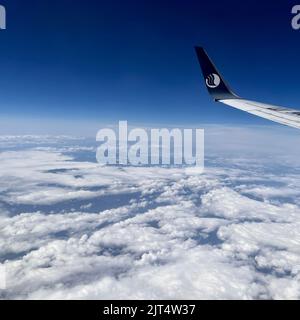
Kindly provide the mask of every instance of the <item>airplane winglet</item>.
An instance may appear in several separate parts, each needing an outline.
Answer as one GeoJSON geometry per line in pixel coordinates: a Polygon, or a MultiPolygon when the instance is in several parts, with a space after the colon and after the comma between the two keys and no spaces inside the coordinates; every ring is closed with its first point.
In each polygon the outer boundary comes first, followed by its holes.
{"type": "Polygon", "coordinates": [[[202,71],[207,89],[209,93],[213,98],[216,101],[230,99],[239,99],[239,97],[234,93],[232,91],[226,83],[221,75],[203,48],[196,46],[195,48],[197,55],[202,71]]]}

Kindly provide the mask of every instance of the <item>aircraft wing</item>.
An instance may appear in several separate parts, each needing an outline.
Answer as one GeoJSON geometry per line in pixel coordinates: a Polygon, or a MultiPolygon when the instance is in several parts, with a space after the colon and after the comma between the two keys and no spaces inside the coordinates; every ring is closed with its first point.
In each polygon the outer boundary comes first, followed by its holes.
{"type": "Polygon", "coordinates": [[[196,52],[203,74],[206,86],[208,91],[215,101],[222,103],[260,117],[285,125],[299,129],[300,129],[300,110],[285,108],[267,104],[244,99],[236,95],[230,88],[216,68],[204,49],[200,47],[196,47],[196,52]]]}

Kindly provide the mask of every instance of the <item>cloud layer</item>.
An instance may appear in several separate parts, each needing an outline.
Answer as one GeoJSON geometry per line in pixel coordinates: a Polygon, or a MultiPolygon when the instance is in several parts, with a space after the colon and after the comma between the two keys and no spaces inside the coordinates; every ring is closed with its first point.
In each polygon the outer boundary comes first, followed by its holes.
{"type": "Polygon", "coordinates": [[[82,153],[93,154],[94,148],[75,139],[56,137],[35,145],[34,139],[21,150],[15,147],[13,137],[1,138],[0,169],[0,260],[6,268],[7,289],[0,291],[2,298],[43,299],[163,299],[300,299],[300,210],[297,198],[300,193],[300,174],[295,170],[291,171],[275,158],[271,163],[264,158],[254,161],[245,157],[230,158],[226,153],[216,156],[210,153],[204,175],[187,175],[183,169],[175,168],[102,167],[84,158],[82,153]]]}

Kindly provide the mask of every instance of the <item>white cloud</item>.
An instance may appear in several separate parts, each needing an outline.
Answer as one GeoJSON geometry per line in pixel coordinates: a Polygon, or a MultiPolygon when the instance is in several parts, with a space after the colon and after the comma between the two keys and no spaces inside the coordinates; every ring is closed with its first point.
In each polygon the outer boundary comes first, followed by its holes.
{"type": "MultiPolygon", "coordinates": [[[[61,140],[57,137],[54,145],[31,147],[24,150],[4,151],[0,153],[0,260],[5,266],[7,278],[7,290],[0,293],[5,298],[60,299],[123,299],[127,298],[204,299],[254,299],[258,298],[289,299],[299,299],[300,245],[300,209],[296,201],[288,200],[299,194],[300,174],[295,170],[276,175],[277,159],[270,163],[264,158],[260,161],[240,156],[233,161],[228,155],[212,156],[203,176],[187,175],[179,168],[102,167],[87,161],[75,161],[68,152],[92,152],[93,148],[82,148],[75,139],[72,145],[60,149],[56,146],[61,140]]],[[[6,137],[3,141],[11,145],[14,139],[6,137]]],[[[216,133],[218,139],[224,130],[216,133]]]]}

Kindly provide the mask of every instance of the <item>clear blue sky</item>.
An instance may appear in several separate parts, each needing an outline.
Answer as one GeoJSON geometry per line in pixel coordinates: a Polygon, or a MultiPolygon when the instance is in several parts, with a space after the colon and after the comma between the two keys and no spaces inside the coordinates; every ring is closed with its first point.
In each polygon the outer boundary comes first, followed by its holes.
{"type": "Polygon", "coordinates": [[[194,45],[201,45],[205,47],[232,88],[240,95],[246,98],[268,102],[300,109],[299,81],[300,67],[300,32],[291,28],[291,7],[296,3],[284,0],[274,1],[228,1],[126,0],[121,1],[45,0],[0,0],[7,10],[7,30],[0,32],[0,118],[10,121],[33,118],[48,120],[89,121],[114,122],[124,119],[132,122],[147,123],[191,124],[196,123],[233,123],[270,124],[264,120],[256,118],[234,109],[213,103],[205,90],[198,63],[194,51],[194,45]]]}

